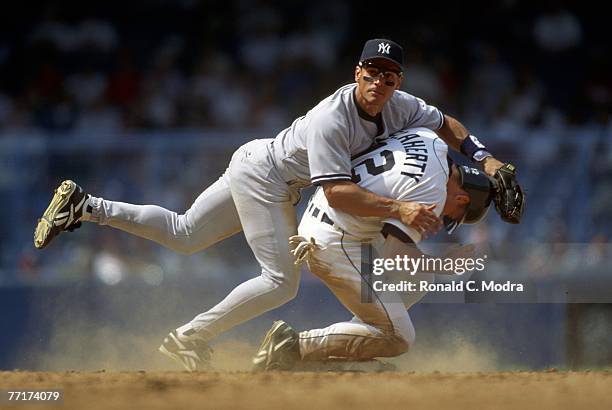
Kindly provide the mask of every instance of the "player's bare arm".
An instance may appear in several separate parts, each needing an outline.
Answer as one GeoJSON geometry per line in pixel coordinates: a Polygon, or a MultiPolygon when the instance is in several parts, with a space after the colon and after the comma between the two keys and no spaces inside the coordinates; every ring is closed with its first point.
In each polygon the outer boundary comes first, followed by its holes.
{"type": "MultiPolygon", "coordinates": [[[[462,145],[466,139],[470,134],[466,127],[459,121],[451,116],[444,114],[444,123],[442,127],[435,132],[449,145],[449,146],[457,151],[463,152],[462,145]]],[[[503,163],[496,159],[492,155],[486,157],[480,161],[484,170],[488,175],[493,176],[497,170],[503,166],[503,163]]]]}
{"type": "Polygon", "coordinates": [[[448,115],[444,115],[444,124],[436,132],[449,146],[460,151],[469,158],[481,164],[485,173],[493,177],[497,181],[496,209],[504,221],[515,224],[520,222],[523,213],[525,202],[525,196],[521,187],[518,183],[516,176],[516,169],[514,165],[509,163],[505,164],[494,158],[484,145],[480,143],[476,137],[470,134],[465,127],[459,121],[448,115]]]}
{"type": "Polygon", "coordinates": [[[440,219],[433,211],[436,205],[425,205],[415,202],[394,200],[373,193],[350,181],[329,181],[322,184],[325,195],[331,207],[357,216],[391,218],[397,219],[416,230],[424,236],[428,233],[435,233],[443,226],[440,219]]]}

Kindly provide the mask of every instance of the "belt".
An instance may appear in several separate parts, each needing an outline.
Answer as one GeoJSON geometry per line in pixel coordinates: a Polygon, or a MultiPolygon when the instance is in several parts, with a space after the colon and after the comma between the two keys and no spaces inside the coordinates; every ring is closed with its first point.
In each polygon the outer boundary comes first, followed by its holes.
{"type": "Polygon", "coordinates": [[[333,221],[326,213],[321,211],[321,209],[315,206],[314,203],[311,203],[308,208],[307,210],[311,215],[313,217],[331,226],[335,225],[333,221]]]}

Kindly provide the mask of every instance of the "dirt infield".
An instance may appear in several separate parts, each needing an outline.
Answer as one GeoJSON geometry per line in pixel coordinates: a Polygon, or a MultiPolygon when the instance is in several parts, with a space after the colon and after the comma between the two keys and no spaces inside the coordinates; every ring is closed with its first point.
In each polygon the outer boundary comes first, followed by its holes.
{"type": "Polygon", "coordinates": [[[0,389],[38,389],[61,388],[64,392],[63,406],[35,405],[2,406],[3,408],[36,409],[52,408],[73,409],[263,409],[353,409],[362,408],[413,409],[431,408],[442,409],[562,409],[607,409],[612,408],[612,372],[555,372],[455,373],[407,373],[403,372],[373,373],[282,373],[252,374],[247,372],[207,373],[190,374],[183,372],[0,372],[0,389]]]}

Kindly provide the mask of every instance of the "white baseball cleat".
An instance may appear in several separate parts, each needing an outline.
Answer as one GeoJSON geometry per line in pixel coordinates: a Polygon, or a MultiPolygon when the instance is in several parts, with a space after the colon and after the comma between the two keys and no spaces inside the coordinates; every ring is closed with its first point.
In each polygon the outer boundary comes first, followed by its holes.
{"type": "Polygon", "coordinates": [[[55,189],[53,198],[42,216],[38,221],[34,234],[34,244],[36,248],[41,249],[47,246],[56,235],[65,230],[72,231],[82,226],[80,220],[83,214],[84,203],[89,196],[74,182],[70,180],[65,180],[55,189]]]}
{"type": "Polygon", "coordinates": [[[299,347],[299,336],[288,324],[283,321],[275,321],[270,329],[267,333],[257,353],[253,359],[253,371],[288,370],[292,369],[296,363],[300,360],[299,347]]]}
{"type": "Polygon", "coordinates": [[[171,331],[164,340],[162,344],[159,348],[159,352],[171,358],[183,366],[186,370],[191,372],[198,371],[207,371],[212,369],[210,363],[212,356],[212,350],[208,344],[204,340],[195,338],[187,341],[180,340],[176,331],[171,331]]]}

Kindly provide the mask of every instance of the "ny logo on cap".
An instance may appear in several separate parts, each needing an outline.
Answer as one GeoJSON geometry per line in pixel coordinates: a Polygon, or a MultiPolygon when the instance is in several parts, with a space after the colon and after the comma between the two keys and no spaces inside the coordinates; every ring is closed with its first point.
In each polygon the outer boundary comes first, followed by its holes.
{"type": "Polygon", "coordinates": [[[378,44],[378,52],[384,54],[389,54],[390,52],[390,45],[391,44],[382,42],[378,44]]]}

